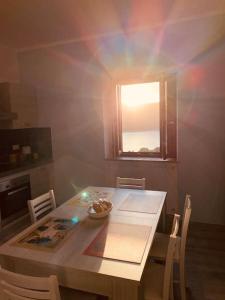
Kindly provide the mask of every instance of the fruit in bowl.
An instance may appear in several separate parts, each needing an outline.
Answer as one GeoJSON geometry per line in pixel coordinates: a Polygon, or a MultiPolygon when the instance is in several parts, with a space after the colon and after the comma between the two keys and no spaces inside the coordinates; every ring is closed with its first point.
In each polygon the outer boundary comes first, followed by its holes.
{"type": "Polygon", "coordinates": [[[92,205],[89,207],[88,212],[89,216],[93,218],[99,219],[100,218],[106,217],[110,212],[112,208],[112,203],[110,201],[99,199],[98,201],[94,201],[92,205]]]}

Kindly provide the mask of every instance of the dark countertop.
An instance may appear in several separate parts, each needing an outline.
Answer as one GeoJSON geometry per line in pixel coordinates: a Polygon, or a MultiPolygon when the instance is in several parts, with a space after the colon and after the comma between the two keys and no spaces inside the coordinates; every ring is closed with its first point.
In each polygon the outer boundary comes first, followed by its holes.
{"type": "Polygon", "coordinates": [[[28,162],[22,165],[13,166],[9,165],[7,166],[1,167],[0,174],[0,178],[1,178],[25,171],[31,169],[48,164],[53,162],[53,159],[51,158],[47,159],[41,159],[37,161],[33,162],[28,162]]]}

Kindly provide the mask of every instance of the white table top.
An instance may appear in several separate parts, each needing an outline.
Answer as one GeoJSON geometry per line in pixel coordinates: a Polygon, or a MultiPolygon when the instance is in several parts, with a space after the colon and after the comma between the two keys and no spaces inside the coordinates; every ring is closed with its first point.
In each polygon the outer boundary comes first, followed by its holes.
{"type": "Polygon", "coordinates": [[[66,239],[61,247],[54,252],[49,252],[24,248],[13,245],[18,239],[26,234],[42,223],[43,219],[31,226],[0,247],[0,259],[6,257],[15,259],[19,258],[31,263],[47,264],[56,267],[80,270],[109,276],[131,280],[136,282],[140,282],[142,274],[154,236],[166,195],[166,192],[161,191],[135,190],[122,189],[99,187],[89,187],[84,190],[99,190],[108,192],[112,192],[112,196],[113,208],[109,217],[109,222],[144,225],[151,226],[151,232],[147,242],[141,264],[131,263],[127,262],[101,258],[102,257],[89,256],[82,254],[83,252],[93,239],[102,227],[106,219],[98,220],[93,220],[88,217],[87,211],[87,207],[76,205],[74,200],[76,196],[66,202],[48,215],[49,216],[65,218],[79,217],[82,223],[74,229],[72,234],[66,239]],[[123,211],[118,209],[122,202],[131,193],[143,195],[160,196],[162,200],[158,212],[154,214],[123,211]]]}

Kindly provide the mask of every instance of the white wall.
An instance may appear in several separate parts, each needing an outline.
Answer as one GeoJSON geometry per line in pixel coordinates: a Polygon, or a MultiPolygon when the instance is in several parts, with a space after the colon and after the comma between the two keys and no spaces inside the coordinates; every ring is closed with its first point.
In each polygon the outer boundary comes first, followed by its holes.
{"type": "Polygon", "coordinates": [[[17,58],[17,54],[15,50],[11,48],[5,47],[0,45],[0,82],[10,81],[11,82],[15,82],[19,81],[19,71],[17,58]]]}
{"type": "Polygon", "coordinates": [[[192,219],[204,223],[212,223],[225,224],[225,142],[224,131],[225,127],[224,123],[225,111],[225,87],[224,83],[225,73],[225,43],[221,43],[203,55],[199,56],[189,65],[182,69],[179,75],[179,101],[178,105],[179,127],[179,152],[178,175],[178,184],[180,199],[183,199],[186,191],[192,195],[193,203],[193,208],[192,219]]]}

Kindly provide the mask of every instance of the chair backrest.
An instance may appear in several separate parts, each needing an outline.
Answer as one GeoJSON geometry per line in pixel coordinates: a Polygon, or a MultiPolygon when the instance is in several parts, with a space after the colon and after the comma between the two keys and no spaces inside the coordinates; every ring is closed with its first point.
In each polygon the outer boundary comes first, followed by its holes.
{"type": "Polygon", "coordinates": [[[56,208],[56,204],[53,190],[50,190],[49,192],[42,195],[34,199],[28,201],[28,206],[32,223],[36,222],[38,219],[39,218],[43,216],[50,211],[55,209],[56,208]]]}
{"type": "Polygon", "coordinates": [[[2,269],[0,265],[0,299],[9,300],[26,300],[30,299],[35,300],[43,299],[48,300],[60,300],[60,296],[57,277],[53,275],[49,277],[45,278],[37,277],[33,277],[19,274],[2,269]]]}
{"type": "Polygon", "coordinates": [[[187,238],[187,234],[189,225],[192,208],[191,207],[191,196],[187,194],[186,193],[185,200],[183,216],[182,226],[181,233],[181,242],[180,255],[181,259],[184,259],[185,254],[185,250],[187,238]]]}
{"type": "Polygon", "coordinates": [[[146,179],[144,178],[126,178],[116,177],[116,187],[119,188],[136,189],[144,190],[145,188],[146,183],[146,179]]]}
{"type": "Polygon", "coordinates": [[[167,300],[169,299],[170,291],[171,277],[173,266],[174,257],[176,244],[178,229],[179,231],[179,223],[180,215],[176,214],[174,215],[172,231],[170,236],[168,246],[166,258],[165,269],[164,277],[163,290],[163,300],[167,300]]]}

